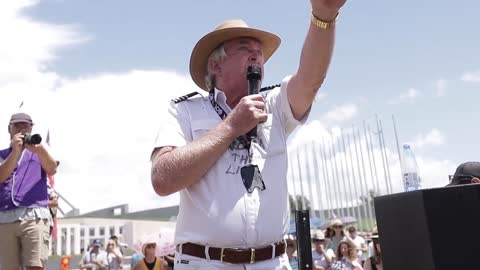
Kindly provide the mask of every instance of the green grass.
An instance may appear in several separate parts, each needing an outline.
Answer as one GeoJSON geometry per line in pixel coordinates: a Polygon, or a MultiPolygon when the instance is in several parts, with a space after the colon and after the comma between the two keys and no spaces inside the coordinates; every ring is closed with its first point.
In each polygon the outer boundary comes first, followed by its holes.
{"type": "Polygon", "coordinates": [[[371,232],[376,223],[376,219],[374,218],[361,218],[363,219],[359,219],[356,225],[357,230],[362,231],[369,231],[371,232]],[[372,226],[373,223],[373,228],[372,226]]]}

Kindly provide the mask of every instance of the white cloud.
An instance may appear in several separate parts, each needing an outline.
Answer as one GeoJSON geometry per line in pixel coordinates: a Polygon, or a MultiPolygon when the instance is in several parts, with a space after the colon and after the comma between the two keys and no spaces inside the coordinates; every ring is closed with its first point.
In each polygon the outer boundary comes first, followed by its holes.
{"type": "Polygon", "coordinates": [[[436,91],[435,96],[438,97],[442,97],[446,96],[447,92],[447,81],[444,79],[440,79],[436,81],[435,86],[436,91]]]}
{"type": "Polygon", "coordinates": [[[454,173],[455,170],[458,165],[454,161],[442,159],[433,158],[428,156],[420,156],[416,158],[419,169],[419,173],[422,181],[421,186],[423,188],[427,188],[442,187],[449,183],[449,179],[448,176],[454,173]]]}
{"type": "Polygon", "coordinates": [[[322,115],[322,120],[326,122],[327,123],[335,123],[344,122],[350,120],[357,115],[358,111],[357,105],[350,103],[349,104],[339,105],[334,106],[334,107],[323,116],[322,115]]]}
{"type": "MultiPolygon", "coordinates": [[[[190,78],[172,72],[135,70],[120,74],[110,74],[94,75],[87,78],[66,79],[46,68],[55,57],[55,50],[85,40],[73,27],[50,25],[33,21],[21,14],[22,10],[34,4],[34,1],[7,1],[0,4],[0,34],[2,38],[0,49],[0,122],[5,124],[12,113],[18,110],[18,106],[22,100],[25,105],[22,110],[30,113],[36,122],[35,131],[45,135],[48,128],[51,132],[52,154],[62,162],[56,177],[56,187],[60,193],[83,212],[128,202],[133,210],[146,209],[178,203],[178,195],[161,198],[154,193],[150,183],[150,166],[149,159],[157,129],[161,121],[160,111],[164,111],[170,99],[194,88],[190,78]]],[[[6,130],[0,134],[0,146],[8,147],[9,138],[6,130]]]]}
{"type": "MultiPolygon", "coordinates": [[[[59,48],[78,43],[85,40],[70,26],[62,26],[40,23],[22,15],[23,10],[33,5],[35,1],[20,1],[2,1],[0,5],[0,35],[2,38],[2,44],[0,48],[0,86],[3,88],[11,86],[19,86],[15,84],[21,82],[40,81],[44,80],[43,75],[48,65],[48,61],[54,59],[54,51],[59,48]]],[[[32,84],[31,86],[36,86],[36,84],[32,84]]]]}
{"type": "Polygon", "coordinates": [[[132,210],[157,207],[162,205],[176,203],[177,195],[164,199],[159,198],[153,191],[150,182],[150,164],[149,159],[156,133],[171,98],[184,93],[186,89],[193,89],[193,84],[189,78],[174,73],[157,71],[134,71],[124,74],[111,74],[66,82],[57,89],[55,109],[62,113],[53,118],[54,122],[50,126],[53,134],[52,143],[60,159],[64,160],[59,175],[58,188],[79,204],[84,200],[77,195],[83,187],[83,196],[90,194],[104,194],[90,199],[89,204],[83,207],[93,209],[123,203],[129,203],[132,210]],[[96,188],[90,192],[91,186],[96,188]]]}
{"type": "Polygon", "coordinates": [[[392,104],[408,103],[412,102],[420,96],[421,92],[414,88],[410,88],[404,92],[401,93],[400,96],[395,99],[390,101],[389,103],[392,104]]]}
{"type": "Polygon", "coordinates": [[[0,34],[2,41],[0,48],[0,92],[1,96],[0,105],[3,113],[0,114],[0,122],[5,123],[9,115],[17,109],[22,100],[32,100],[36,102],[47,100],[49,93],[61,79],[55,72],[50,71],[46,68],[54,58],[54,50],[86,40],[71,27],[54,25],[36,22],[22,14],[23,10],[37,3],[34,1],[18,0],[20,1],[1,1],[0,6],[0,34]]]}
{"type": "Polygon", "coordinates": [[[323,92],[319,92],[315,97],[315,101],[313,102],[315,102],[325,99],[328,95],[327,93],[323,92]]]}
{"type": "Polygon", "coordinates": [[[446,143],[446,139],[444,134],[436,128],[432,128],[428,133],[424,134],[418,134],[415,138],[413,142],[411,142],[411,145],[418,148],[423,148],[428,146],[432,146],[443,145],[446,143]]]}
{"type": "Polygon", "coordinates": [[[464,73],[461,77],[461,80],[467,82],[480,82],[480,70],[476,70],[478,71],[468,72],[464,73]]]}

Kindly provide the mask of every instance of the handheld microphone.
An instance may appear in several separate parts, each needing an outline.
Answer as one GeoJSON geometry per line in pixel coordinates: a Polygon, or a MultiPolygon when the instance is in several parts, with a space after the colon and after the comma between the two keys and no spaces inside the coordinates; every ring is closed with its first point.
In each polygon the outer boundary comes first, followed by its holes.
{"type": "MultiPolygon", "coordinates": [[[[248,66],[247,71],[248,89],[248,93],[249,95],[258,94],[261,86],[262,73],[262,69],[261,66],[255,64],[251,64],[253,65],[248,66]]],[[[254,127],[252,130],[247,133],[247,138],[248,140],[252,140],[256,138],[257,136],[257,127],[254,127]]]]}

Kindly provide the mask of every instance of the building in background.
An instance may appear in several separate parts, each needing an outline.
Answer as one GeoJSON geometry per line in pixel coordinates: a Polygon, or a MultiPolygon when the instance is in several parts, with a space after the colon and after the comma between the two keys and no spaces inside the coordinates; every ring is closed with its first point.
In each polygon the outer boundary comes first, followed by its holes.
{"type": "Polygon", "coordinates": [[[165,229],[171,230],[175,230],[175,219],[178,213],[178,206],[154,209],[130,213],[128,210],[128,205],[119,205],[80,215],[63,217],[58,218],[57,229],[58,234],[56,240],[52,242],[50,254],[59,255],[75,255],[87,250],[91,242],[97,239],[104,243],[108,240],[111,235],[116,235],[121,243],[132,249],[134,243],[146,235],[153,234],[165,229]]]}

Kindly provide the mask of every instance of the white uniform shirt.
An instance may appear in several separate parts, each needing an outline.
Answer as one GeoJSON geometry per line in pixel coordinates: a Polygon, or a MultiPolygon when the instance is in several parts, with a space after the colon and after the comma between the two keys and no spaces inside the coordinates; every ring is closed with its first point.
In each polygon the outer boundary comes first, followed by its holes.
{"type": "MultiPolygon", "coordinates": [[[[263,191],[256,189],[251,193],[247,192],[241,178],[240,168],[248,164],[248,151],[244,149],[228,149],[211,168],[204,177],[195,184],[180,191],[180,210],[177,218],[175,244],[192,242],[215,247],[260,247],[282,240],[288,229],[289,221],[288,197],[286,176],[288,167],[286,143],[287,137],[300,122],[293,117],[288,101],[286,88],[290,77],[286,77],[280,87],[269,92],[265,99],[265,110],[268,114],[268,120],[257,128],[259,144],[252,143],[251,152],[253,163],[259,166],[266,187],[263,191]]],[[[171,146],[180,147],[203,136],[210,130],[218,126],[222,120],[215,110],[207,97],[198,97],[172,105],[167,116],[162,121],[156,141],[155,147],[171,146]]],[[[226,103],[225,93],[215,89],[215,100],[228,114],[231,110],[226,103]]]]}

